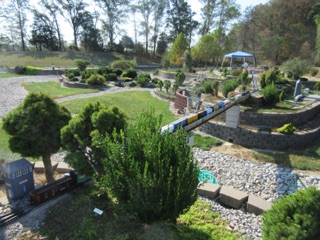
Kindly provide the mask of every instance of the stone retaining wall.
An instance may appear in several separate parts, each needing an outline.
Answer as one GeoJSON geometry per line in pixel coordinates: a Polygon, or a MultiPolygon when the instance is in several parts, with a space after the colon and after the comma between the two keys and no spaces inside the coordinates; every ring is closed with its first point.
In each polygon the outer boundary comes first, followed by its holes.
{"type": "MultiPolygon", "coordinates": [[[[173,72],[169,72],[159,71],[159,75],[158,73],[159,77],[160,77],[168,79],[174,79],[175,73],[173,72]]],[[[185,74],[186,78],[185,80],[189,80],[192,79],[197,78],[196,74],[185,74]]]]}
{"type": "Polygon", "coordinates": [[[283,134],[271,132],[272,133],[264,132],[259,132],[254,130],[250,130],[242,128],[234,128],[226,127],[224,123],[218,122],[207,122],[199,127],[201,131],[208,134],[221,139],[227,141],[249,148],[270,149],[277,150],[300,149],[310,146],[310,144],[320,137],[320,127],[306,131],[294,133],[295,134],[283,134]]]}
{"type": "Polygon", "coordinates": [[[92,88],[97,89],[95,88],[99,88],[102,86],[92,86],[85,83],[73,82],[65,81],[63,78],[61,81],[62,86],[72,88],[92,88]]]}
{"type": "Polygon", "coordinates": [[[285,124],[291,123],[295,126],[300,126],[304,124],[315,116],[320,112],[320,102],[314,104],[312,108],[311,108],[292,113],[269,113],[245,112],[241,111],[240,116],[240,124],[246,125],[257,126],[281,127],[285,124]]]}

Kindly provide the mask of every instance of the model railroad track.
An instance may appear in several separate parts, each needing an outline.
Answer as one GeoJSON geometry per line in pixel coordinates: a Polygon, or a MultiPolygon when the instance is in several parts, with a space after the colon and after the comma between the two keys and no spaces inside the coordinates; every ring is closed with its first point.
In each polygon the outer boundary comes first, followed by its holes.
{"type": "Polygon", "coordinates": [[[15,209],[9,213],[5,214],[0,216],[0,227],[2,227],[13,222],[18,219],[25,215],[26,215],[32,211],[39,206],[26,206],[24,207],[20,207],[22,208],[15,209]]]}

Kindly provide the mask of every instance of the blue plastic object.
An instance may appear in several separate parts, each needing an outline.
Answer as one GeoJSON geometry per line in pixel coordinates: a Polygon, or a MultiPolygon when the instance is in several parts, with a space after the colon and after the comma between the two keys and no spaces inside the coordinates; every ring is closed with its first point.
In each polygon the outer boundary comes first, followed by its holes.
{"type": "Polygon", "coordinates": [[[210,183],[217,184],[219,184],[217,180],[210,172],[202,170],[200,170],[198,177],[199,181],[210,183]]]}

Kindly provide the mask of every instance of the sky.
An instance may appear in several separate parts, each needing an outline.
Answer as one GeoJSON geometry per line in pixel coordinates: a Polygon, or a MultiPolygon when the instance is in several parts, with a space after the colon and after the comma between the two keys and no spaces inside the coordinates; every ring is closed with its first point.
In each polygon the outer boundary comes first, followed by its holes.
{"type": "MultiPolygon", "coordinates": [[[[243,12],[244,11],[246,7],[253,6],[260,4],[264,4],[270,1],[268,0],[236,0],[236,4],[237,2],[241,7],[241,12],[243,12]]],[[[64,36],[64,40],[70,43],[74,40],[73,39],[72,29],[69,25],[69,24],[63,21],[62,20],[62,24],[60,24],[62,28],[62,32],[64,36]]],[[[190,4],[193,11],[197,13],[197,15],[196,20],[200,20],[200,14],[201,4],[199,4],[198,0],[188,0],[189,4],[190,4]]],[[[125,28],[126,33],[129,37],[134,38],[133,28],[134,27],[129,24],[127,24],[125,28]]],[[[36,0],[31,0],[32,3],[36,0]]],[[[128,23],[132,22],[134,21],[128,21],[130,22],[128,23]]],[[[90,3],[90,0],[86,0],[89,1],[90,3]]]]}

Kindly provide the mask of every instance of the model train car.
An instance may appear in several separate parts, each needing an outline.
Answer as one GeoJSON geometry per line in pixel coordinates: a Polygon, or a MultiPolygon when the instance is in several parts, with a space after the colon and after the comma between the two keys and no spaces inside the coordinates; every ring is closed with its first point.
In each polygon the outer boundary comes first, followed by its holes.
{"type": "Polygon", "coordinates": [[[248,92],[241,93],[234,96],[229,99],[231,100],[226,100],[219,102],[200,112],[189,116],[186,116],[171,123],[161,128],[161,132],[163,132],[167,131],[171,133],[175,131],[179,128],[181,127],[183,128],[188,125],[209,115],[225,107],[229,104],[233,102],[238,101],[242,98],[249,94],[250,92],[246,91],[248,92]]]}
{"type": "Polygon", "coordinates": [[[42,187],[35,190],[29,193],[30,197],[30,201],[35,204],[39,204],[48,200],[56,196],[73,189],[82,183],[89,180],[89,178],[85,176],[80,176],[74,171],[70,171],[70,173],[59,179],[42,187]]]}

